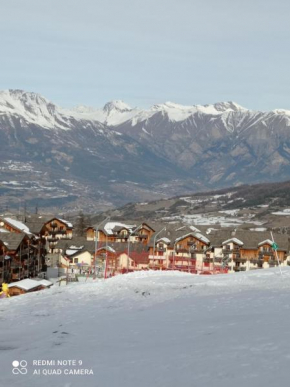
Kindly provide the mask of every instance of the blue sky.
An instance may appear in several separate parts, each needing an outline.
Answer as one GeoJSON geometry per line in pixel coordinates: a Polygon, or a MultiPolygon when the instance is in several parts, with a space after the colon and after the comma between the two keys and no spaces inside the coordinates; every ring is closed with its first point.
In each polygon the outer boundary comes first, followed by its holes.
{"type": "Polygon", "coordinates": [[[290,109],[290,53],[289,48],[290,26],[289,20],[290,2],[286,0],[268,1],[264,0],[83,0],[1,0],[0,5],[0,39],[1,49],[0,72],[0,89],[15,88],[38,92],[62,106],[81,104],[100,106],[111,99],[121,99],[134,106],[147,107],[153,104],[169,101],[185,104],[204,104],[232,100],[248,108],[266,110],[277,108],[290,109]]]}

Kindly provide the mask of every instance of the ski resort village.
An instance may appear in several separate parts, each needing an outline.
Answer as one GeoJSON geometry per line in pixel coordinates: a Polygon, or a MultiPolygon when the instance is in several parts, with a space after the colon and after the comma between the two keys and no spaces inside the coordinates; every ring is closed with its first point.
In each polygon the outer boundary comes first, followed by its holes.
{"type": "Polygon", "coordinates": [[[2,286],[2,297],[18,295],[51,287],[53,284],[66,285],[71,282],[106,279],[116,276],[137,271],[177,271],[201,275],[229,274],[238,272],[265,269],[273,267],[290,265],[290,240],[288,235],[270,231],[254,231],[236,228],[214,228],[206,226],[195,226],[176,224],[157,224],[144,221],[138,223],[114,221],[107,218],[97,224],[85,226],[82,220],[75,228],[72,222],[56,217],[50,218],[34,214],[25,216],[1,216],[0,221],[0,279],[2,286]]]}
{"type": "Polygon", "coordinates": [[[40,387],[63,386],[78,387],[81,383],[87,387],[149,387],[173,387],[179,385],[187,387],[228,387],[287,386],[289,378],[288,367],[290,352],[287,336],[289,321],[290,270],[289,235],[271,231],[254,231],[236,228],[214,228],[206,226],[196,227],[177,224],[158,224],[148,222],[116,221],[105,218],[96,224],[85,227],[81,236],[77,218],[75,224],[64,218],[33,215],[18,220],[11,215],[1,217],[1,278],[2,286],[0,327],[3,334],[0,339],[0,360],[3,365],[1,372],[3,385],[40,387]]]}

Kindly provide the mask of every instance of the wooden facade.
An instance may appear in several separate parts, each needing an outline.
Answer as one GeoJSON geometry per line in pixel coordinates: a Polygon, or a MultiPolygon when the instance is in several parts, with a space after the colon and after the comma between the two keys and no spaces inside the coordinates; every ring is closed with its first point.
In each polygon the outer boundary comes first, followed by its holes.
{"type": "Polygon", "coordinates": [[[73,234],[73,227],[70,223],[57,218],[53,218],[44,224],[44,227],[42,232],[42,236],[46,239],[49,244],[50,253],[51,252],[53,252],[56,244],[60,239],[71,239],[73,234]]]}

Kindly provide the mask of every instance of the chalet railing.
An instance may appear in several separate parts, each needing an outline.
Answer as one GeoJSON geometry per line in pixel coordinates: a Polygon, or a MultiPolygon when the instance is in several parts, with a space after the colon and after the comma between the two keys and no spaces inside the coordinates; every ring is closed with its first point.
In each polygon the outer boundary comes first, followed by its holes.
{"type": "Polygon", "coordinates": [[[240,248],[235,247],[233,248],[223,248],[222,251],[224,253],[240,253],[240,248]]]}
{"type": "Polygon", "coordinates": [[[34,251],[30,248],[24,248],[20,250],[18,255],[19,257],[23,257],[29,255],[33,255],[34,253],[34,251]]]}
{"type": "Polygon", "coordinates": [[[51,230],[49,234],[50,235],[54,236],[57,235],[62,235],[66,234],[66,230],[61,229],[57,228],[56,228],[52,230],[51,230]]]}
{"type": "Polygon", "coordinates": [[[275,255],[274,254],[273,251],[259,251],[259,255],[260,257],[263,256],[267,256],[271,257],[275,255]]]}
{"type": "Polygon", "coordinates": [[[189,251],[185,248],[176,248],[176,253],[188,253],[189,251]]]}
{"type": "Polygon", "coordinates": [[[50,243],[57,242],[59,239],[58,238],[50,237],[46,239],[49,241],[47,242],[52,242],[50,243]]]}
{"type": "Polygon", "coordinates": [[[234,263],[235,262],[239,262],[243,263],[247,261],[247,259],[242,257],[239,256],[241,255],[234,257],[233,258],[234,263]]]}

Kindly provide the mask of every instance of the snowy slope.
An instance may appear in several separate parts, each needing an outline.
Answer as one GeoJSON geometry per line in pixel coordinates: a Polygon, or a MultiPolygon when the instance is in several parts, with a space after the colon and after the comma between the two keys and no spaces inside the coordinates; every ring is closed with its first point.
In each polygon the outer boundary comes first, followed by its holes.
{"type": "Polygon", "coordinates": [[[137,273],[116,277],[105,282],[75,284],[65,287],[56,287],[40,292],[1,301],[1,313],[0,327],[2,333],[0,347],[2,385],[16,386],[57,386],[146,387],[205,386],[226,387],[287,386],[289,379],[288,367],[290,356],[290,344],[287,338],[290,313],[289,301],[290,291],[290,269],[284,268],[282,278],[277,269],[221,276],[195,276],[175,272],[157,273],[137,273]],[[82,360],[82,366],[67,367],[55,366],[33,366],[33,360],[65,360],[82,360]],[[24,375],[13,375],[11,363],[16,360],[27,360],[28,373],[24,375]],[[94,375],[63,375],[64,369],[86,368],[93,371],[94,375]],[[44,370],[61,369],[62,375],[33,375],[34,369],[44,370]]]}

